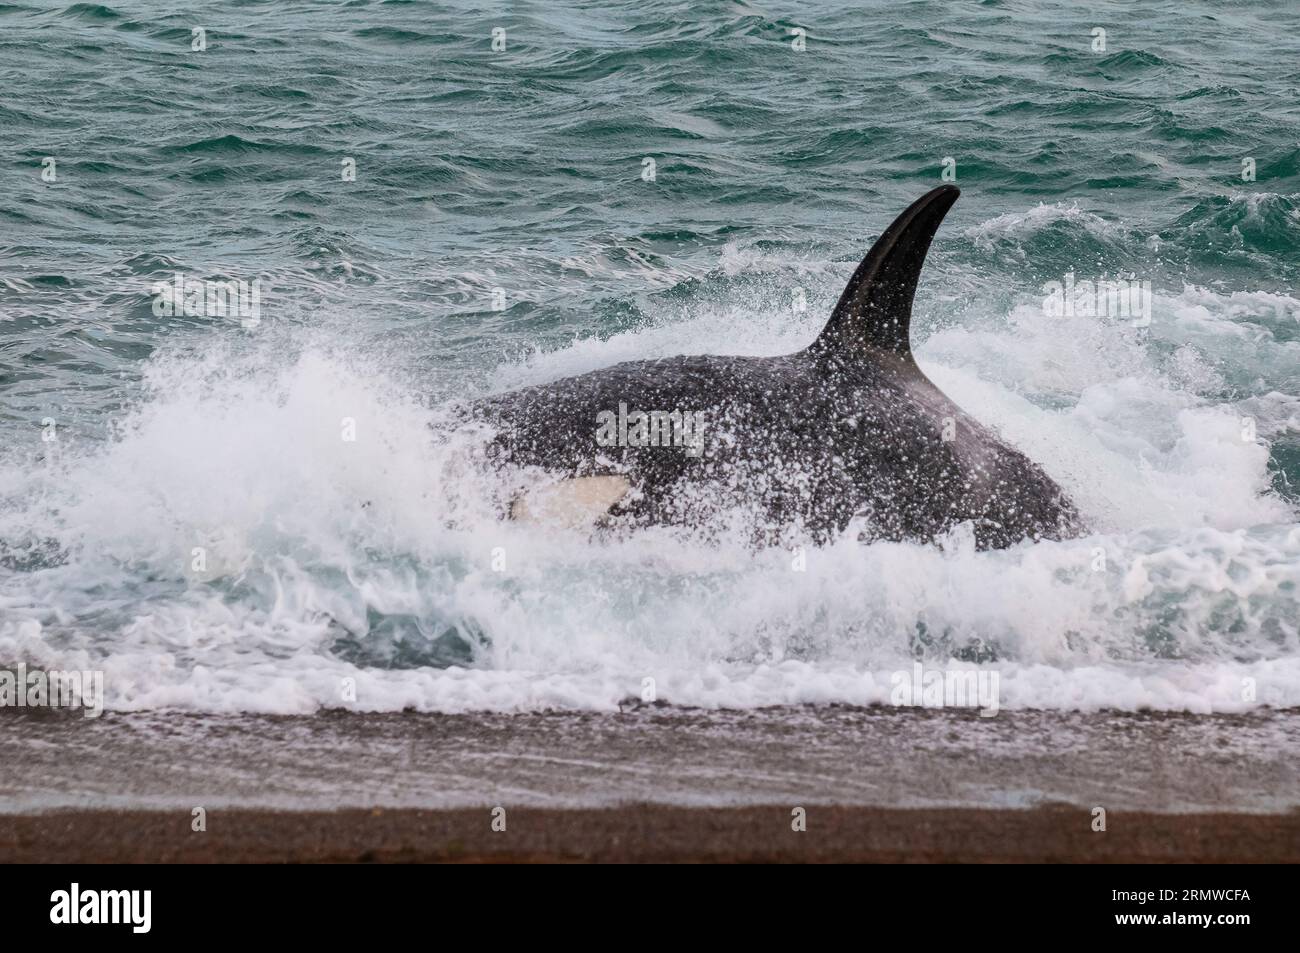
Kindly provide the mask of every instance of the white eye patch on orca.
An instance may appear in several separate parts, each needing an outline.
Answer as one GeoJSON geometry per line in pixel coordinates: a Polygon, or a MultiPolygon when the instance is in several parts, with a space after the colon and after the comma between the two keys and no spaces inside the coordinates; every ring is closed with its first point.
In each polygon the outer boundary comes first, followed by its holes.
{"type": "Polygon", "coordinates": [[[625,497],[631,488],[630,481],[624,476],[609,475],[567,479],[524,492],[511,503],[509,514],[511,519],[523,523],[575,529],[591,527],[607,514],[611,508],[625,497]]]}

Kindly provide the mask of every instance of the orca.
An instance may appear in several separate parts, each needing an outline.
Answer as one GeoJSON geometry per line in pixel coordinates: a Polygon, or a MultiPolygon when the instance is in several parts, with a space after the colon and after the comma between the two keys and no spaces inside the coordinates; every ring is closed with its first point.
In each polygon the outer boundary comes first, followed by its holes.
{"type": "Polygon", "coordinates": [[[820,335],[803,351],[775,357],[697,355],[628,362],[569,378],[484,398],[472,406],[473,415],[492,430],[486,456],[497,467],[521,476],[508,512],[514,519],[619,532],[650,526],[676,526],[713,535],[740,520],[756,545],[785,545],[803,539],[820,545],[851,529],[863,540],[931,542],[968,523],[979,549],[1004,548],[1025,540],[1065,539],[1086,531],[1074,504],[1042,469],[948,399],[918,368],[911,351],[910,329],[917,282],[935,233],[960,192],[945,184],[918,199],[888,227],[856,268],[820,335]]]}

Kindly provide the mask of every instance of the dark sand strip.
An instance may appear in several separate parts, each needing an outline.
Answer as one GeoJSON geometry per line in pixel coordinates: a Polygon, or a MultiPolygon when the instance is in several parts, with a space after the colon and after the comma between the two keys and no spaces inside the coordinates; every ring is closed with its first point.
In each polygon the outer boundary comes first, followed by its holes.
{"type": "Polygon", "coordinates": [[[807,808],[807,831],[792,831],[790,807],[690,808],[655,805],[632,805],[591,810],[508,808],[505,831],[493,831],[490,809],[424,810],[412,809],[285,812],[239,809],[208,811],[206,832],[192,832],[189,811],[71,811],[0,817],[0,862],[690,862],[1181,862],[1204,863],[1294,862],[1300,859],[1300,812],[1283,815],[1109,813],[1106,832],[1093,832],[1091,812],[1063,806],[1030,810],[922,809],[814,806],[807,808]]]}

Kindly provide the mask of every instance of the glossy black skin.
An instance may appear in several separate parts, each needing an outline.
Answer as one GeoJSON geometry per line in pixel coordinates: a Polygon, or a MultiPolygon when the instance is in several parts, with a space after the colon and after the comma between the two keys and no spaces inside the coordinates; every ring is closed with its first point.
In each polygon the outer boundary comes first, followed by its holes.
{"type": "Polygon", "coordinates": [[[746,513],[755,544],[778,544],[805,538],[821,543],[843,532],[854,515],[863,515],[866,539],[931,541],[961,523],[972,520],[979,548],[1002,548],[1024,540],[1065,538],[1083,530],[1076,510],[1057,485],[1034,464],[948,400],[906,356],[870,349],[829,356],[815,347],[781,357],[686,356],[628,363],[487,399],[473,406],[474,416],[496,430],[488,452],[498,464],[537,467],[559,476],[628,475],[635,491],[612,510],[607,522],[616,528],[660,524],[710,531],[738,509],[746,513]],[[703,454],[695,458],[676,447],[600,446],[597,441],[597,414],[617,410],[621,401],[632,411],[704,411],[703,454]]]}

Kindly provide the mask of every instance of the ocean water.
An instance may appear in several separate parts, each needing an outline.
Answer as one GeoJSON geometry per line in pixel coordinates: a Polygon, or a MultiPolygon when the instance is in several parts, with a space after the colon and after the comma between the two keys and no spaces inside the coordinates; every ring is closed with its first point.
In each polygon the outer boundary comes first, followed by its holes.
{"type": "Polygon", "coordinates": [[[890,701],[893,673],[921,663],[997,671],[1004,708],[1233,711],[1300,706],[1300,10],[1294,4],[961,2],[675,3],[222,2],[0,3],[0,658],[0,664],[103,670],[109,709],[224,712],[617,710],[652,688],[660,703],[717,708],[890,701]],[[1083,539],[977,553],[961,531],[937,545],[834,543],[796,555],[657,532],[616,543],[501,521],[498,478],[477,460],[478,435],[450,429],[457,401],[630,360],[683,353],[781,354],[813,339],[857,261],[898,211],[939,181],[949,157],[964,193],[937,237],[919,289],[913,334],[919,364],[955,400],[1041,464],[1075,499],[1093,531],[1083,539]],[[1150,281],[1152,320],[1045,314],[1043,285],[1066,277],[1150,281]],[[154,284],[189,279],[259,281],[260,318],[158,313],[154,284]]]}

